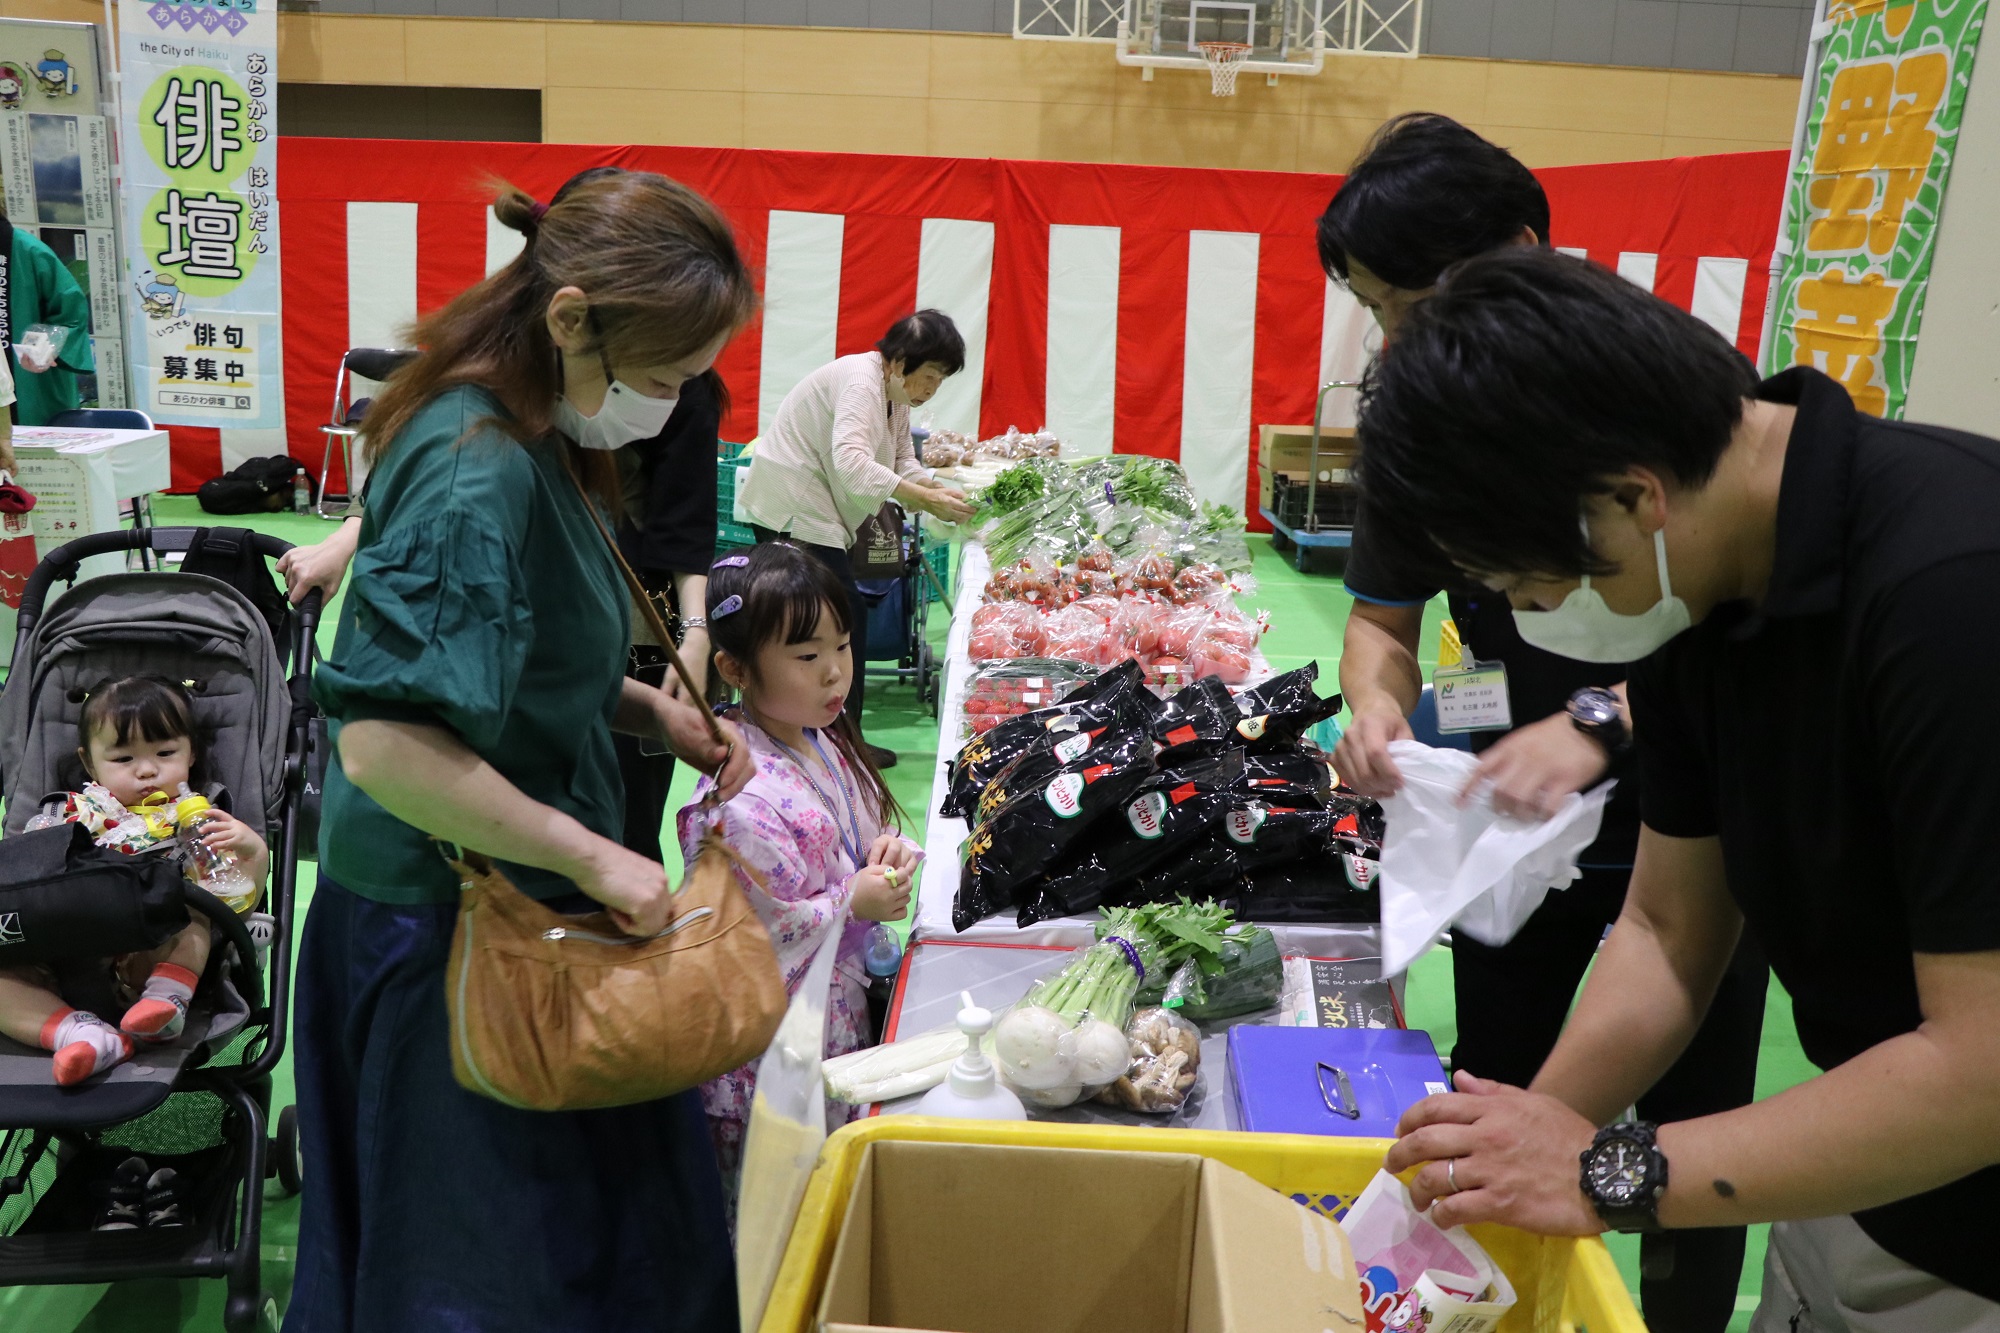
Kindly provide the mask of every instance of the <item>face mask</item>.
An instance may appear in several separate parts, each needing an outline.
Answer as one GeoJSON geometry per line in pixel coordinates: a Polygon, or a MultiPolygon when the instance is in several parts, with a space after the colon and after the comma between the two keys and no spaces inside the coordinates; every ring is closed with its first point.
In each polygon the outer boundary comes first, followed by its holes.
{"type": "Polygon", "coordinates": [[[1589,575],[1553,612],[1514,611],[1515,623],[1524,642],[1556,655],[1585,662],[1612,664],[1641,661],[1692,624],[1686,602],[1672,595],[1663,530],[1655,532],[1656,561],[1661,593],[1660,600],[1638,615],[1616,614],[1592,586],[1589,575]]]}
{"type": "Polygon", "coordinates": [[[554,412],[555,426],[584,449],[604,451],[614,450],[634,442],[653,438],[663,431],[677,404],[677,398],[651,398],[614,379],[597,414],[586,417],[565,397],[558,397],[554,412]]]}

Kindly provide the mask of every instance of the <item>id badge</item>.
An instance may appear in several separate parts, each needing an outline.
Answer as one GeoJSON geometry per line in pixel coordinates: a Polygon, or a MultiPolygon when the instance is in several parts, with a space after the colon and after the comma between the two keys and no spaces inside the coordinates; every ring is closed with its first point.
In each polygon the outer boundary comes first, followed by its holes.
{"type": "Polygon", "coordinates": [[[1439,731],[1446,734],[1509,729],[1513,726],[1505,665],[1497,661],[1468,661],[1454,667],[1439,669],[1433,676],[1434,694],[1439,731]]]}

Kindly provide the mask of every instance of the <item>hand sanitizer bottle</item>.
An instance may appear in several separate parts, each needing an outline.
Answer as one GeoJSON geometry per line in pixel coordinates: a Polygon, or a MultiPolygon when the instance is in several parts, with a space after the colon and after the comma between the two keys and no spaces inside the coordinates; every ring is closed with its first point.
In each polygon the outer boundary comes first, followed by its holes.
{"type": "Polygon", "coordinates": [[[958,1027],[968,1037],[967,1049],[952,1065],[945,1082],[930,1090],[914,1110],[917,1115],[986,1120],[1026,1120],[1027,1114],[1017,1095],[999,1083],[996,1069],[981,1048],[982,1039],[995,1023],[992,1011],[975,1005],[969,992],[962,992],[962,1008],[957,1017],[958,1027]]]}

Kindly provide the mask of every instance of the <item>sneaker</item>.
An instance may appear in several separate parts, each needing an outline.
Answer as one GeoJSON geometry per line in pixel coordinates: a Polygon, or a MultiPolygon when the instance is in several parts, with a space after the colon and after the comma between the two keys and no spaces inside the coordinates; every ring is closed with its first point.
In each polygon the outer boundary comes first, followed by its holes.
{"type": "Polygon", "coordinates": [[[896,752],[883,747],[867,744],[866,748],[874,764],[877,769],[885,770],[896,766],[898,759],[896,752]]]}
{"type": "Polygon", "coordinates": [[[111,1179],[105,1187],[107,1201],[92,1228],[98,1231],[115,1231],[138,1230],[144,1225],[143,1206],[147,1190],[148,1166],[142,1158],[135,1156],[127,1159],[116,1168],[111,1179]]]}
{"type": "Polygon", "coordinates": [[[145,1226],[149,1229],[177,1228],[187,1224],[180,1203],[177,1172],[170,1168],[162,1168],[152,1174],[146,1183],[144,1198],[145,1226]]]}

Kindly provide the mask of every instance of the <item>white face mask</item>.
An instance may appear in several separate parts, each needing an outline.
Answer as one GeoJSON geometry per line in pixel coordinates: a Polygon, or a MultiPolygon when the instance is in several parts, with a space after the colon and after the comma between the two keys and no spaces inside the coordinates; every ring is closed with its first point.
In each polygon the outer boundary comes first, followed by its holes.
{"type": "Polygon", "coordinates": [[[663,431],[677,404],[677,398],[651,398],[621,382],[613,380],[599,412],[586,417],[565,397],[559,397],[554,410],[554,425],[584,449],[610,451],[638,441],[651,439],[663,431]]]}
{"type": "Polygon", "coordinates": [[[1643,613],[1628,616],[1613,611],[1594,588],[1588,575],[1555,611],[1514,611],[1514,619],[1522,639],[1533,646],[1565,658],[1594,663],[1616,664],[1641,661],[1693,624],[1685,602],[1672,594],[1663,529],[1655,532],[1655,548],[1661,597],[1643,613]]]}

